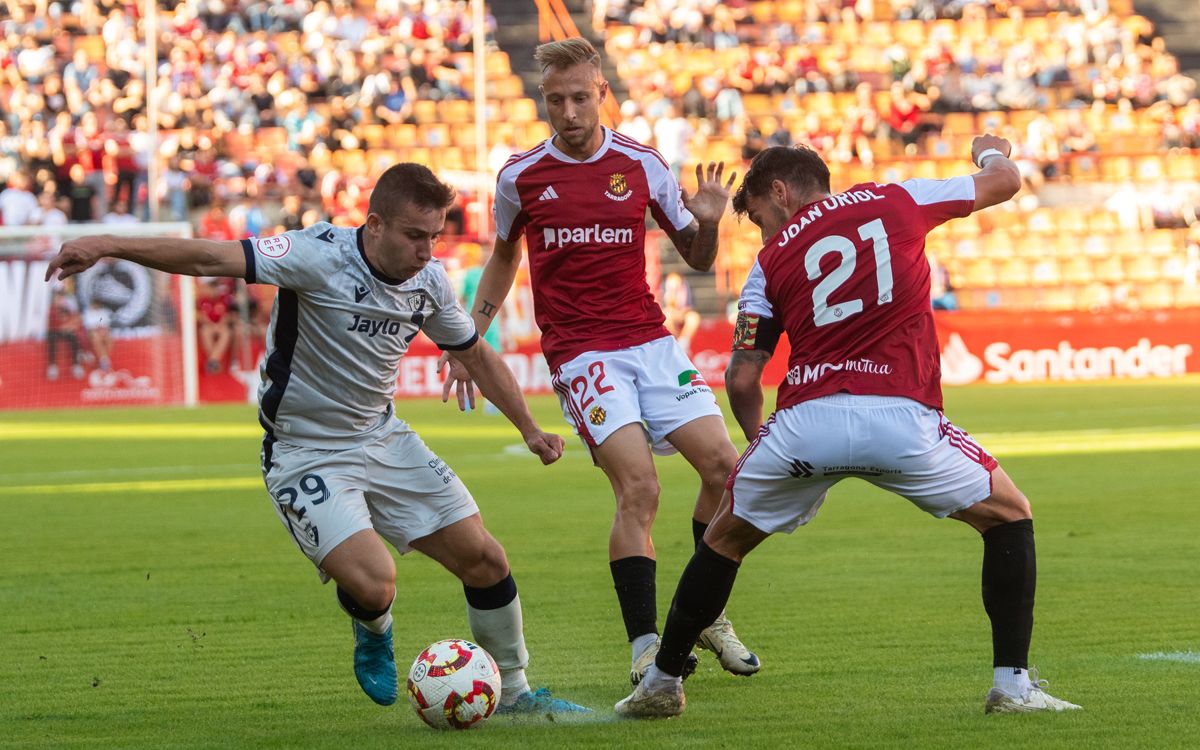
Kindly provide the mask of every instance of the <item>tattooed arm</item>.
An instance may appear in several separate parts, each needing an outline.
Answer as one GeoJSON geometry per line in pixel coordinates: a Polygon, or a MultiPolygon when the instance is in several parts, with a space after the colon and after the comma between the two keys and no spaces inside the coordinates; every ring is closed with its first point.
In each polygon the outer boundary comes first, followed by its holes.
{"type": "Polygon", "coordinates": [[[771,352],[755,349],[734,351],[725,373],[726,389],[731,409],[747,440],[751,442],[756,438],[763,421],[763,392],[761,381],[764,369],[771,356],[771,352]]]}
{"type": "MultiPolygon", "coordinates": [[[[495,319],[514,282],[521,260],[519,241],[511,242],[496,237],[491,257],[485,265],[475,296],[472,309],[468,311],[481,335],[486,332],[495,319]]],[[[465,368],[451,360],[450,369],[443,387],[443,402],[448,401],[451,391],[456,389],[458,403],[461,410],[475,407],[475,387],[465,368]]],[[[444,355],[439,362],[439,370],[448,363],[444,355]]]]}

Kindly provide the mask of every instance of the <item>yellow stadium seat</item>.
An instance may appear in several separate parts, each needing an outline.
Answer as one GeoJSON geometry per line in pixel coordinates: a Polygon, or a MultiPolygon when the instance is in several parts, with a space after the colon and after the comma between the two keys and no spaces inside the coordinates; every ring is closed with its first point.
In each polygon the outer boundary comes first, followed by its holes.
{"type": "Polygon", "coordinates": [[[1086,258],[1077,257],[1068,259],[1062,270],[1062,280],[1070,284],[1074,284],[1081,287],[1091,283],[1094,279],[1092,272],[1092,262],[1086,258]]]}
{"type": "Polygon", "coordinates": [[[1130,259],[1125,268],[1125,277],[1129,280],[1137,282],[1155,282],[1160,280],[1161,276],[1158,259],[1149,255],[1141,255],[1130,259]]]}
{"type": "Polygon", "coordinates": [[[1012,258],[1003,262],[998,273],[997,280],[1001,286],[1010,287],[1024,287],[1031,285],[1031,277],[1029,265],[1024,258],[1012,258]]]}
{"type": "Polygon", "coordinates": [[[1095,279],[1107,283],[1119,283],[1125,281],[1125,274],[1124,267],[1119,256],[1111,256],[1101,259],[1096,262],[1093,269],[1095,279]]]}
{"type": "Polygon", "coordinates": [[[994,264],[991,260],[983,259],[971,262],[966,268],[962,284],[967,287],[978,288],[989,288],[997,285],[997,276],[994,264]]]}
{"type": "Polygon", "coordinates": [[[1054,259],[1046,259],[1035,262],[1030,274],[1030,279],[1033,285],[1038,286],[1054,286],[1060,284],[1062,279],[1058,264],[1054,259]]]}

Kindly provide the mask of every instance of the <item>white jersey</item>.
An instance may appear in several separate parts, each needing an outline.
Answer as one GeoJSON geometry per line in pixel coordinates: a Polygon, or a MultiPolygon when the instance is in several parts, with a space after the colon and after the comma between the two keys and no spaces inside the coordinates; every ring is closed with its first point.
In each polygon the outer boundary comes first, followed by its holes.
{"type": "Polygon", "coordinates": [[[391,416],[399,361],[419,330],[444,350],[461,350],[471,347],[478,338],[473,321],[457,302],[452,283],[440,263],[435,260],[405,282],[389,278],[367,264],[362,242],[362,228],[346,228],[320,223],[305,229],[265,238],[243,240],[247,282],[271,284],[280,287],[272,312],[258,394],[261,424],[274,438],[301,446],[321,449],[342,449],[372,441],[401,424],[391,416]]]}

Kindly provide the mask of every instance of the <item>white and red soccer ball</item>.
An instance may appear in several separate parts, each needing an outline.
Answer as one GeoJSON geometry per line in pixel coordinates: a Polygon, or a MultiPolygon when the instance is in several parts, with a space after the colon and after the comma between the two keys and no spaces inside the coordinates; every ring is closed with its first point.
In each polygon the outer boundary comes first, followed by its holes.
{"type": "Polygon", "coordinates": [[[480,725],[493,713],[499,704],[501,693],[501,676],[495,661],[483,648],[466,640],[450,639],[434,643],[420,653],[411,667],[407,682],[407,689],[410,702],[420,718],[434,729],[467,729],[480,725]]]}

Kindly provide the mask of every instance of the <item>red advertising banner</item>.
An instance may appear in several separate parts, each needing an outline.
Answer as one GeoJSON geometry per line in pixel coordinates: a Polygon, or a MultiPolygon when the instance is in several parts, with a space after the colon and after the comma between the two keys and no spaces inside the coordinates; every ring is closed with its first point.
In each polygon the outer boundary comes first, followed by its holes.
{"type": "Polygon", "coordinates": [[[1188,309],[1090,314],[1071,313],[969,312],[937,313],[937,329],[942,352],[943,384],[956,385],[981,381],[990,383],[1169,378],[1200,371],[1200,309],[1188,309]]]}
{"type": "MultiPolygon", "coordinates": [[[[1200,308],[1165,311],[1093,314],[1029,312],[935,312],[942,357],[943,383],[950,386],[977,382],[998,383],[1167,378],[1200,371],[1200,308]]],[[[705,379],[713,387],[722,388],[734,327],[724,320],[704,320],[692,342],[691,357],[705,379]]],[[[402,398],[441,395],[441,380],[435,368],[439,351],[420,336],[401,364],[397,395],[402,398]]],[[[526,393],[552,393],[549,371],[536,341],[528,341],[502,355],[526,393]]],[[[776,386],[786,374],[788,346],[785,339],[767,366],[762,382],[776,386]]]]}

